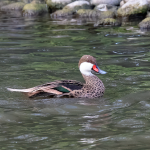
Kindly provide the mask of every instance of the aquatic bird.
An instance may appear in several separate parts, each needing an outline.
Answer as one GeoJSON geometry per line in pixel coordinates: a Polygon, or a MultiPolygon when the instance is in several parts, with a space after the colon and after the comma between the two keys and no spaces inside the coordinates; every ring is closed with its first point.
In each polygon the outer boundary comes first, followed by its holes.
{"type": "Polygon", "coordinates": [[[106,72],[100,69],[97,65],[96,59],[93,56],[89,55],[85,55],[80,58],[78,65],[79,69],[85,81],[85,83],[82,83],[78,81],[74,80],[57,80],[53,82],[48,83],[34,87],[26,89],[16,89],[6,88],[10,91],[22,92],[24,93],[30,98],[37,96],[45,95],[55,97],[64,97],[62,96],[81,98],[93,98],[102,97],[104,93],[105,89],[103,82],[95,75],[92,73],[106,74],[106,72]]]}

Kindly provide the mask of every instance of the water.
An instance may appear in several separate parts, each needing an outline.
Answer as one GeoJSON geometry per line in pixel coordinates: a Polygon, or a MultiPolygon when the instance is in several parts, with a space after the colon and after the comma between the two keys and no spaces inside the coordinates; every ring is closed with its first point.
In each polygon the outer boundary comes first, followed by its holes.
{"type": "Polygon", "coordinates": [[[116,28],[102,28],[104,27],[94,28],[90,20],[80,21],[69,21],[53,20],[48,16],[33,18],[27,18],[23,17],[18,13],[4,13],[0,12],[0,19],[0,96],[0,145],[1,149],[13,150],[30,149],[41,149],[45,150],[56,149],[77,149],[85,150],[89,149],[116,150],[126,150],[130,149],[135,150],[144,150],[149,149],[150,131],[150,76],[149,62],[150,58],[150,41],[149,43],[150,36],[149,32],[139,30],[137,27],[127,26],[116,28]],[[51,99],[43,98],[38,98],[30,99],[20,93],[13,93],[6,90],[6,87],[17,88],[27,88],[55,80],[60,79],[72,79],[84,82],[78,68],[78,62],[81,56],[86,54],[89,54],[96,57],[99,67],[109,73],[105,75],[97,75],[104,82],[106,89],[105,96],[101,99],[88,100],[86,99],[65,99],[55,98],[51,99]]]}

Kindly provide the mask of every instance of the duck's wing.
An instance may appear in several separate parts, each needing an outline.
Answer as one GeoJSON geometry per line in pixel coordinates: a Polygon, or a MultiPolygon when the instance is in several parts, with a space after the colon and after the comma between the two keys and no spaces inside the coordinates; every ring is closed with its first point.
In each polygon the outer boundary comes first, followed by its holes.
{"type": "Polygon", "coordinates": [[[32,88],[24,89],[15,89],[7,88],[9,91],[22,92],[26,94],[27,96],[31,98],[36,96],[43,95],[55,96],[56,95],[61,95],[69,93],[74,90],[78,90],[82,88],[83,87],[83,83],[80,82],[75,80],[58,80],[53,82],[52,82],[37,86],[32,88]]]}

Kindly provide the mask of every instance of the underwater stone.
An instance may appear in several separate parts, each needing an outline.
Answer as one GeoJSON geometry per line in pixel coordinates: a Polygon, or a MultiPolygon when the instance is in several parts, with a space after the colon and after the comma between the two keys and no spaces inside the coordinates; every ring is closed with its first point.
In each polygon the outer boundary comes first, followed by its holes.
{"type": "Polygon", "coordinates": [[[99,18],[103,19],[110,18],[115,18],[116,17],[115,12],[111,11],[102,11],[100,14],[99,18]]]}
{"type": "Polygon", "coordinates": [[[121,24],[118,20],[111,18],[108,18],[100,20],[98,22],[93,25],[96,27],[100,25],[101,26],[121,26],[121,24]]]}
{"type": "Polygon", "coordinates": [[[85,9],[81,9],[77,11],[77,15],[79,15],[81,17],[85,17],[98,18],[99,17],[101,12],[97,10],[85,9]]]}
{"type": "Polygon", "coordinates": [[[70,9],[64,9],[62,10],[58,10],[51,14],[52,17],[64,17],[69,16],[75,14],[73,13],[75,12],[70,9]]]}
{"type": "Polygon", "coordinates": [[[95,7],[95,9],[94,10],[88,9],[80,9],[77,11],[77,15],[79,15],[81,17],[94,17],[95,19],[95,17],[103,19],[110,18],[115,18],[116,16],[116,9],[117,11],[116,7],[112,6],[108,6],[108,8],[111,10],[104,11],[100,11],[102,10],[98,8],[100,7],[95,7]]]}

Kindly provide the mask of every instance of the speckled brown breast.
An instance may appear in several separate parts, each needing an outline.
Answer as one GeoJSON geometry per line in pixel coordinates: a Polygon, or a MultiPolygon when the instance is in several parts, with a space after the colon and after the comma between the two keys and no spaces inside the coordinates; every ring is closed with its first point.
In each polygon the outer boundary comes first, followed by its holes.
{"type": "Polygon", "coordinates": [[[87,76],[83,75],[84,80],[85,78],[86,83],[81,90],[75,90],[71,92],[70,91],[70,96],[73,97],[78,97],[93,98],[102,97],[105,91],[105,88],[103,82],[96,76],[95,75],[91,76],[87,76]]]}

